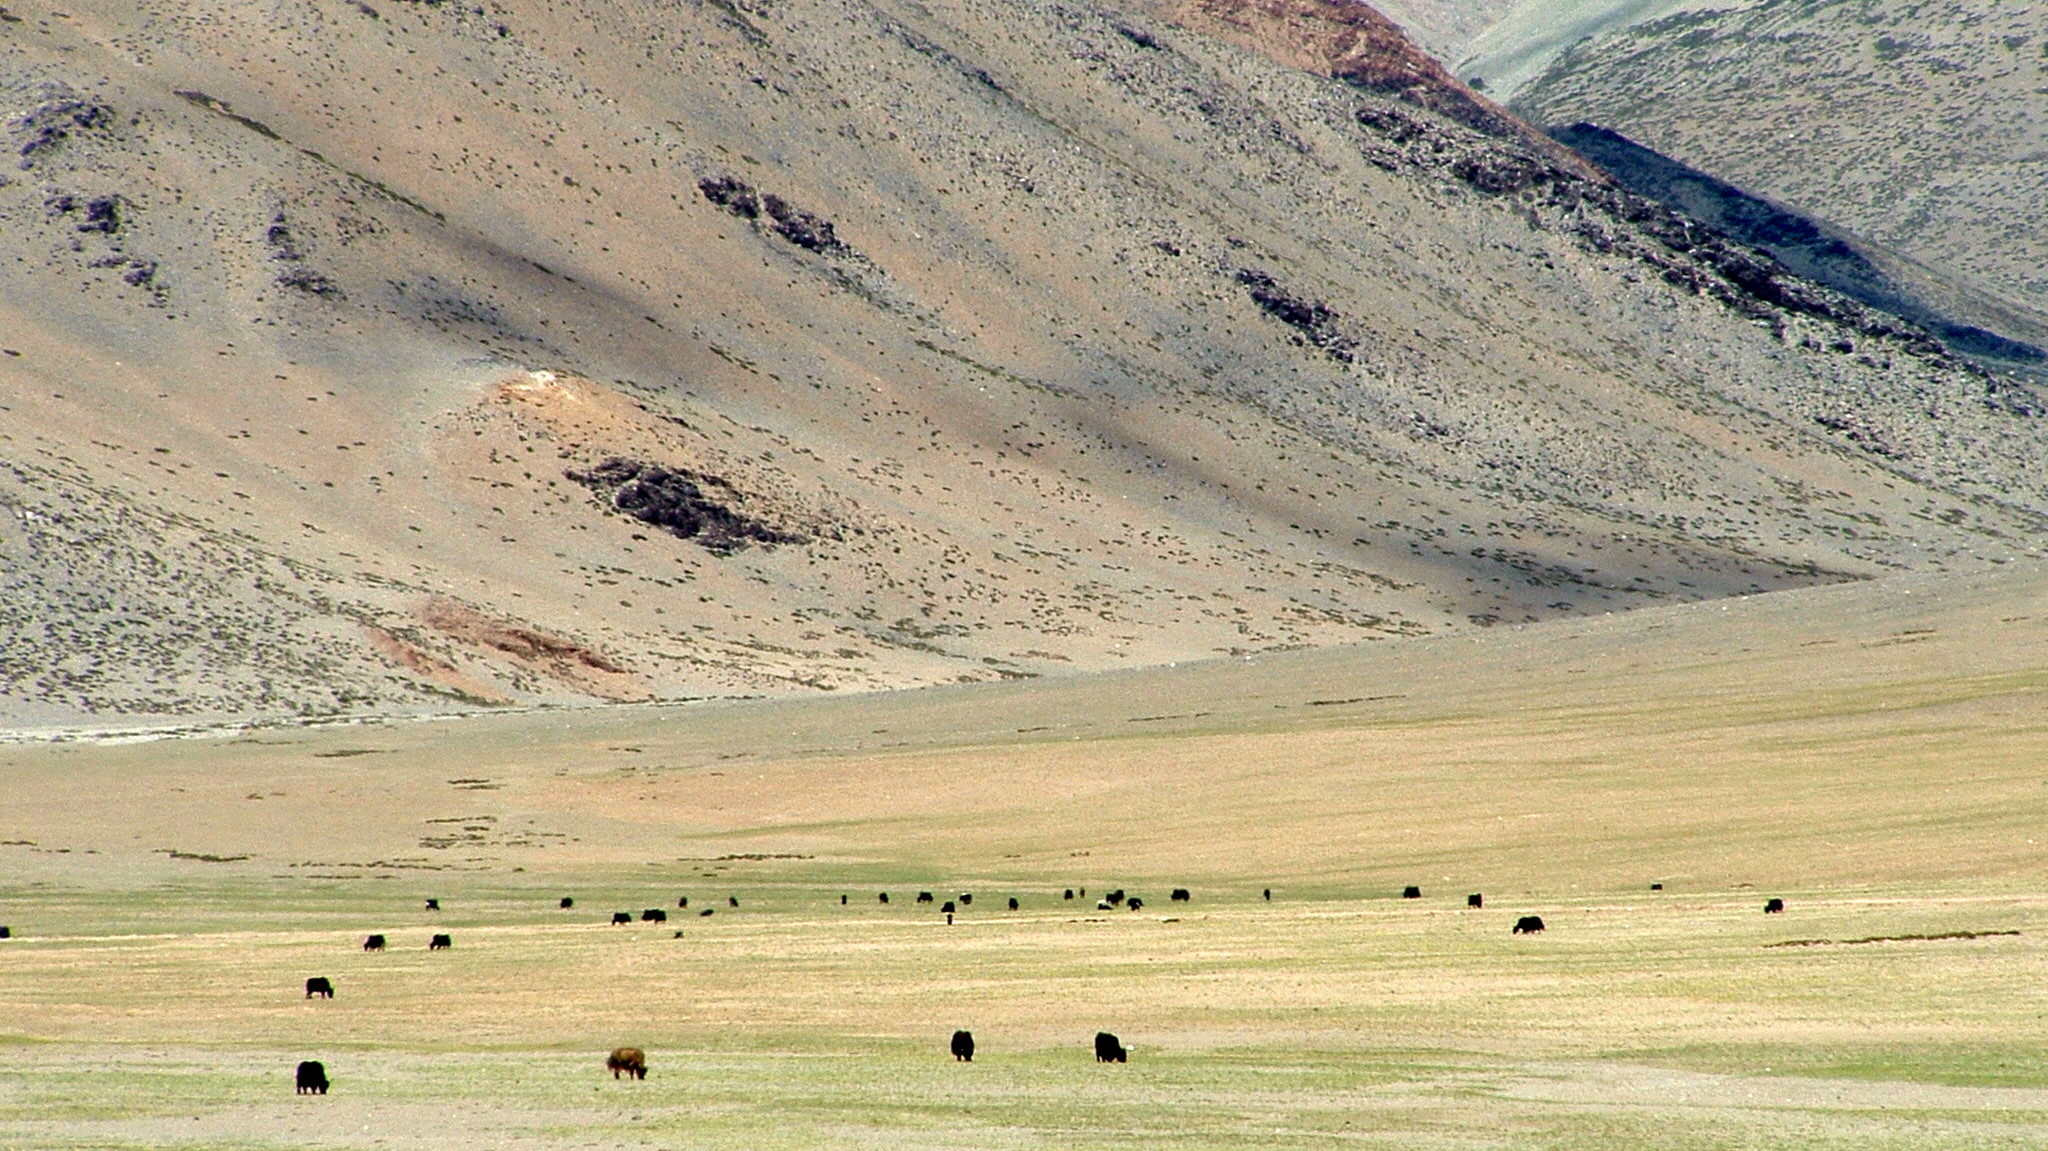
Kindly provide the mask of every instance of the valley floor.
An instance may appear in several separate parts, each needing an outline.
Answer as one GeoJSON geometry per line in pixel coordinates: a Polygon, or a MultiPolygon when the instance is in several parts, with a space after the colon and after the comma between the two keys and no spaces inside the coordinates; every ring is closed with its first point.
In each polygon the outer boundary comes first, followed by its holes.
{"type": "Polygon", "coordinates": [[[0,1147],[1542,1147],[2032,1147],[2048,1141],[2043,816],[2048,814],[2048,576],[2009,571],[1973,577],[1916,577],[1352,651],[1314,651],[1121,675],[817,701],[536,712],[450,721],[268,729],[150,742],[0,744],[0,1064],[0,1147]],[[648,1050],[647,1081],[613,1081],[602,1061],[619,1044],[648,1050]],[[335,1086],[324,1098],[291,1093],[296,1061],[322,1059],[335,1086]],[[1131,1046],[1129,1064],[1096,1065],[1089,1041],[1104,1029],[1131,1046]],[[1144,898],[1142,911],[1094,908],[1111,886],[1144,898]],[[953,1028],[976,1034],[971,1065],[945,1054],[953,1028]],[[963,903],[950,927],[918,891],[963,903]],[[334,980],[333,1001],[302,996],[314,975],[334,980]]]}

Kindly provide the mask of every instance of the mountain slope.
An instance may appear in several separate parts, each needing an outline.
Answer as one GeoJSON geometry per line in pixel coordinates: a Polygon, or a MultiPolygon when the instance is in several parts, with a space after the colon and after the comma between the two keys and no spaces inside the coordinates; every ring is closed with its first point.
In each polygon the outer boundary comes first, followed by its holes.
{"type": "Polygon", "coordinates": [[[1515,95],[1514,107],[1544,125],[1588,121],[1613,129],[1673,159],[1868,241],[1893,277],[1910,281],[1936,311],[2036,347],[2048,345],[2048,245],[2040,222],[2048,194],[2048,38],[2039,4],[1792,3],[1773,0],[1748,8],[1679,14],[1578,43],[1515,95]]]}
{"type": "Polygon", "coordinates": [[[1070,5],[720,4],[313,2],[286,10],[107,1],[9,12],[0,81],[16,167],[0,190],[0,232],[18,258],[0,293],[0,558],[0,712],[23,724],[756,694],[978,680],[1435,632],[2032,554],[2048,501],[2036,400],[1951,358],[1922,333],[1812,286],[1517,137],[1484,134],[1406,99],[1305,73],[1148,17],[1070,5]]]}

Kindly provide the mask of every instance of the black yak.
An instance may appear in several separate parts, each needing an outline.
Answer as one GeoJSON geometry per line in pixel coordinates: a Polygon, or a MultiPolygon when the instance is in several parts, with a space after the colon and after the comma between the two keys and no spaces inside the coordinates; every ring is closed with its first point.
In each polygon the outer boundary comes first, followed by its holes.
{"type": "Polygon", "coordinates": [[[1121,889],[1116,889],[1107,893],[1103,898],[1107,902],[1113,905],[1121,904],[1125,898],[1125,892],[1121,889]]]}
{"type": "Polygon", "coordinates": [[[657,908],[644,909],[641,915],[641,922],[665,922],[667,918],[665,910],[657,908]]]}
{"type": "Polygon", "coordinates": [[[881,892],[878,897],[879,903],[887,905],[890,901],[890,898],[887,892],[881,892]]]}
{"type": "Polygon", "coordinates": [[[1095,1054],[1098,1062],[1111,1062],[1122,1063],[1127,1062],[1128,1052],[1115,1035],[1105,1032],[1099,1032],[1095,1038],[1095,1054]]]}
{"type": "Polygon", "coordinates": [[[1137,911],[1142,909],[1143,905],[1143,899],[1133,896],[1128,899],[1126,905],[1127,909],[1131,911],[1137,911]]]}
{"type": "Polygon", "coordinates": [[[930,903],[934,901],[933,893],[927,891],[920,891],[916,898],[916,903],[930,903]]]}
{"type": "Polygon", "coordinates": [[[642,1081],[646,1078],[645,1054],[640,1048],[622,1047],[611,1052],[606,1061],[606,1066],[613,1074],[616,1081],[623,1073],[642,1081]]]}
{"type": "Polygon", "coordinates": [[[633,923],[633,918],[631,913],[627,911],[619,911],[613,913],[611,920],[612,925],[621,925],[633,923]]]}
{"type": "Polygon", "coordinates": [[[962,893],[958,898],[959,902],[962,906],[971,905],[973,897],[971,893],[962,893]]]}
{"type": "Polygon", "coordinates": [[[308,1060],[299,1063],[296,1070],[296,1092],[300,1094],[310,1093],[323,1095],[327,1093],[329,1084],[322,1062],[308,1060]]]}
{"type": "Polygon", "coordinates": [[[1483,908],[1483,895],[1479,893],[1468,894],[1467,905],[1468,908],[1483,908]]]}
{"type": "Polygon", "coordinates": [[[1177,902],[1187,902],[1191,900],[1191,895],[1188,889],[1182,888],[1174,888],[1170,894],[1170,901],[1177,902]]]}
{"type": "Polygon", "coordinates": [[[1520,917],[1512,929],[1512,934],[1531,934],[1543,932],[1546,928],[1540,916],[1529,915],[1520,917]]]}
{"type": "Polygon", "coordinates": [[[1768,900],[1765,905],[1764,910],[1765,914],[1782,913],[1784,910],[1784,904],[1782,898],[1773,898],[1768,900]]]}
{"type": "Polygon", "coordinates": [[[1420,899],[1422,895],[1421,889],[1417,886],[1410,885],[1403,888],[1402,898],[1407,899],[1420,899]]]}
{"type": "Polygon", "coordinates": [[[559,906],[562,909],[569,909],[574,907],[574,898],[565,896],[560,899],[559,906]]]}
{"type": "Polygon", "coordinates": [[[1019,909],[1019,900],[1014,897],[1008,898],[1008,909],[1014,911],[1019,909]]]}
{"type": "Polygon", "coordinates": [[[383,951],[386,946],[385,936],[381,934],[370,934],[365,940],[362,948],[366,951],[383,951]]]}
{"type": "Polygon", "coordinates": [[[431,938],[429,948],[433,950],[449,949],[453,944],[449,934],[434,934],[431,938]]]}
{"type": "Polygon", "coordinates": [[[331,999],[335,993],[330,980],[326,977],[311,977],[306,980],[305,987],[305,994],[307,998],[318,996],[331,999]]]}
{"type": "Polygon", "coordinates": [[[963,1030],[956,1030],[951,1037],[950,1050],[956,1061],[972,1061],[975,1046],[973,1037],[969,1031],[963,1030]]]}
{"type": "Polygon", "coordinates": [[[951,901],[946,901],[940,908],[941,912],[948,915],[954,914],[956,910],[955,902],[951,901]]]}
{"type": "Polygon", "coordinates": [[[736,897],[729,897],[728,901],[731,908],[738,908],[740,904],[736,897]]]}
{"type": "Polygon", "coordinates": [[[1066,900],[1073,900],[1075,897],[1075,890],[1070,888],[1069,889],[1065,889],[1063,897],[1066,900]]]}
{"type": "Polygon", "coordinates": [[[680,897],[676,906],[680,909],[688,909],[689,903],[687,896],[680,897]]]}
{"type": "Polygon", "coordinates": [[[439,902],[437,898],[429,898],[425,900],[425,910],[434,911],[440,910],[439,902]]]}

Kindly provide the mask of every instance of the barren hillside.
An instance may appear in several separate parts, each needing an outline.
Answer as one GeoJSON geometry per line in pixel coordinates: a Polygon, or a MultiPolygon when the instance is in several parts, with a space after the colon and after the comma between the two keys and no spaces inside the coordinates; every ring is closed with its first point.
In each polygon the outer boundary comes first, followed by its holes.
{"type": "Polygon", "coordinates": [[[1613,129],[1668,156],[1851,235],[1932,307],[1952,317],[2037,346],[2048,343],[2048,238],[2040,223],[2048,195],[2048,10],[2031,0],[1978,4],[1771,1],[1737,9],[1681,13],[1598,36],[1572,47],[1515,95],[1515,106],[1545,125],[1589,121],[1613,129]]]}
{"type": "Polygon", "coordinates": [[[367,2],[320,0],[284,7],[97,0],[55,7],[8,1],[0,28],[0,117],[14,163],[0,184],[0,344],[0,713],[13,727],[861,689],[1054,673],[1416,635],[2031,555],[2048,501],[2036,397],[1956,362],[1923,334],[1830,294],[1422,91],[1319,76],[1147,14],[1070,4],[367,2]]]}

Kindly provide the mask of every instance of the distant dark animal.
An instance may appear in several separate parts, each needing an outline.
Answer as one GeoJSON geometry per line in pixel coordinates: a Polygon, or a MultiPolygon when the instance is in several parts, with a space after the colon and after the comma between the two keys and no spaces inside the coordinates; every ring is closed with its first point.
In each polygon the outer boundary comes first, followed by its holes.
{"type": "Polygon", "coordinates": [[[1095,1054],[1098,1062],[1111,1062],[1122,1063],[1127,1062],[1128,1052],[1115,1035],[1105,1032],[1099,1032],[1095,1038],[1095,1054]]]}
{"type": "Polygon", "coordinates": [[[711,916],[715,913],[715,909],[707,908],[700,911],[700,917],[707,917],[711,916]]]}
{"type": "Polygon", "coordinates": [[[1141,910],[1144,904],[1141,898],[1133,896],[1128,899],[1126,903],[1127,909],[1133,911],[1141,910]]]}
{"type": "Polygon", "coordinates": [[[311,1093],[323,1095],[328,1092],[329,1084],[322,1062],[309,1060],[300,1062],[296,1070],[296,1093],[301,1094],[311,1093]]]}
{"type": "Polygon", "coordinates": [[[954,901],[946,901],[940,908],[942,913],[950,915],[956,912],[956,907],[954,901]]]}
{"type": "Polygon", "coordinates": [[[370,934],[365,940],[362,948],[366,951],[383,951],[386,946],[385,936],[381,934],[370,934]]]}
{"type": "Polygon", "coordinates": [[[728,903],[731,908],[738,908],[740,905],[736,897],[729,897],[728,903]]]}
{"type": "Polygon", "coordinates": [[[1650,884],[1650,890],[1657,891],[1663,890],[1664,885],[1660,882],[1650,884]]]}
{"type": "Polygon", "coordinates": [[[1540,916],[1521,916],[1512,929],[1512,934],[1530,934],[1543,932],[1546,928],[1540,916]]]}
{"type": "Polygon", "coordinates": [[[1008,909],[1014,911],[1019,909],[1019,902],[1017,898],[1013,897],[1008,899],[1008,909]]]}
{"type": "Polygon", "coordinates": [[[440,910],[438,899],[433,898],[425,899],[425,910],[440,910]]]}
{"type": "Polygon", "coordinates": [[[6,926],[0,926],[0,939],[11,938],[11,929],[6,926]]]}
{"type": "Polygon", "coordinates": [[[679,909],[685,909],[688,907],[689,903],[687,896],[679,897],[677,905],[679,909]]]}
{"type": "Polygon", "coordinates": [[[1782,913],[1784,910],[1784,904],[1782,898],[1771,898],[1766,903],[1764,908],[1765,914],[1782,913]]]}
{"type": "Polygon", "coordinates": [[[430,944],[430,950],[449,949],[452,945],[451,937],[447,934],[436,934],[431,937],[430,944]]]}
{"type": "Polygon", "coordinates": [[[848,901],[848,896],[842,893],[841,900],[841,905],[843,906],[847,905],[848,901]]]}
{"type": "Polygon", "coordinates": [[[644,1080],[646,1076],[645,1054],[640,1048],[622,1047],[611,1052],[606,1061],[606,1066],[613,1074],[616,1081],[623,1073],[639,1080],[644,1080]]]}
{"type": "Polygon", "coordinates": [[[1112,905],[1105,900],[1098,900],[1095,906],[1095,910],[1106,911],[1112,909],[1112,905]]]}
{"type": "Polygon", "coordinates": [[[560,898],[559,905],[560,909],[569,909],[574,907],[574,897],[565,897],[560,898]]]}
{"type": "Polygon", "coordinates": [[[1263,893],[1264,899],[1269,902],[1272,898],[1272,893],[1270,888],[1266,888],[1263,893]]]}
{"type": "Polygon", "coordinates": [[[1084,900],[1086,897],[1086,887],[1078,889],[1077,895],[1084,900]]]}
{"type": "Polygon", "coordinates": [[[658,908],[644,909],[640,917],[642,922],[665,922],[667,918],[666,912],[658,908]]]}
{"type": "Polygon", "coordinates": [[[1468,894],[1467,905],[1468,908],[1483,908],[1483,895],[1479,893],[1468,894]]]}
{"type": "Polygon", "coordinates": [[[1177,902],[1187,902],[1191,900],[1191,895],[1188,889],[1182,888],[1174,888],[1170,894],[1170,901],[1177,902]]]}
{"type": "Polygon", "coordinates": [[[1126,895],[1122,889],[1116,889],[1106,894],[1103,898],[1112,905],[1122,904],[1126,895]]]}
{"type": "Polygon", "coordinates": [[[1063,897],[1066,900],[1073,900],[1075,897],[1075,890],[1070,888],[1071,889],[1065,889],[1063,897]]]}
{"type": "MultiPolygon", "coordinates": [[[[954,922],[954,913],[948,911],[945,915],[945,921],[947,925],[952,925],[954,922]]],[[[951,903],[946,906],[950,907],[951,903]]]]}
{"type": "Polygon", "coordinates": [[[918,894],[916,898],[916,903],[930,903],[934,901],[932,893],[928,891],[923,891],[918,894]]]}
{"type": "Polygon", "coordinates": [[[1403,888],[1402,898],[1407,899],[1420,899],[1422,895],[1421,889],[1417,886],[1411,885],[1403,888]]]}
{"type": "Polygon", "coordinates": [[[879,903],[883,904],[887,904],[891,901],[887,892],[881,892],[879,895],[879,903]]]}
{"type": "Polygon", "coordinates": [[[612,913],[611,922],[614,925],[630,924],[634,921],[631,913],[627,911],[620,911],[612,913]]]}
{"type": "Polygon", "coordinates": [[[951,1037],[950,1050],[956,1061],[972,1061],[975,1045],[971,1033],[965,1030],[956,1030],[951,1037]]]}
{"type": "Polygon", "coordinates": [[[305,987],[305,994],[307,998],[319,996],[331,999],[335,993],[330,980],[326,977],[311,977],[306,980],[305,987]]]}
{"type": "Polygon", "coordinates": [[[971,893],[962,893],[959,897],[959,902],[962,906],[971,905],[973,897],[971,893]]]}

